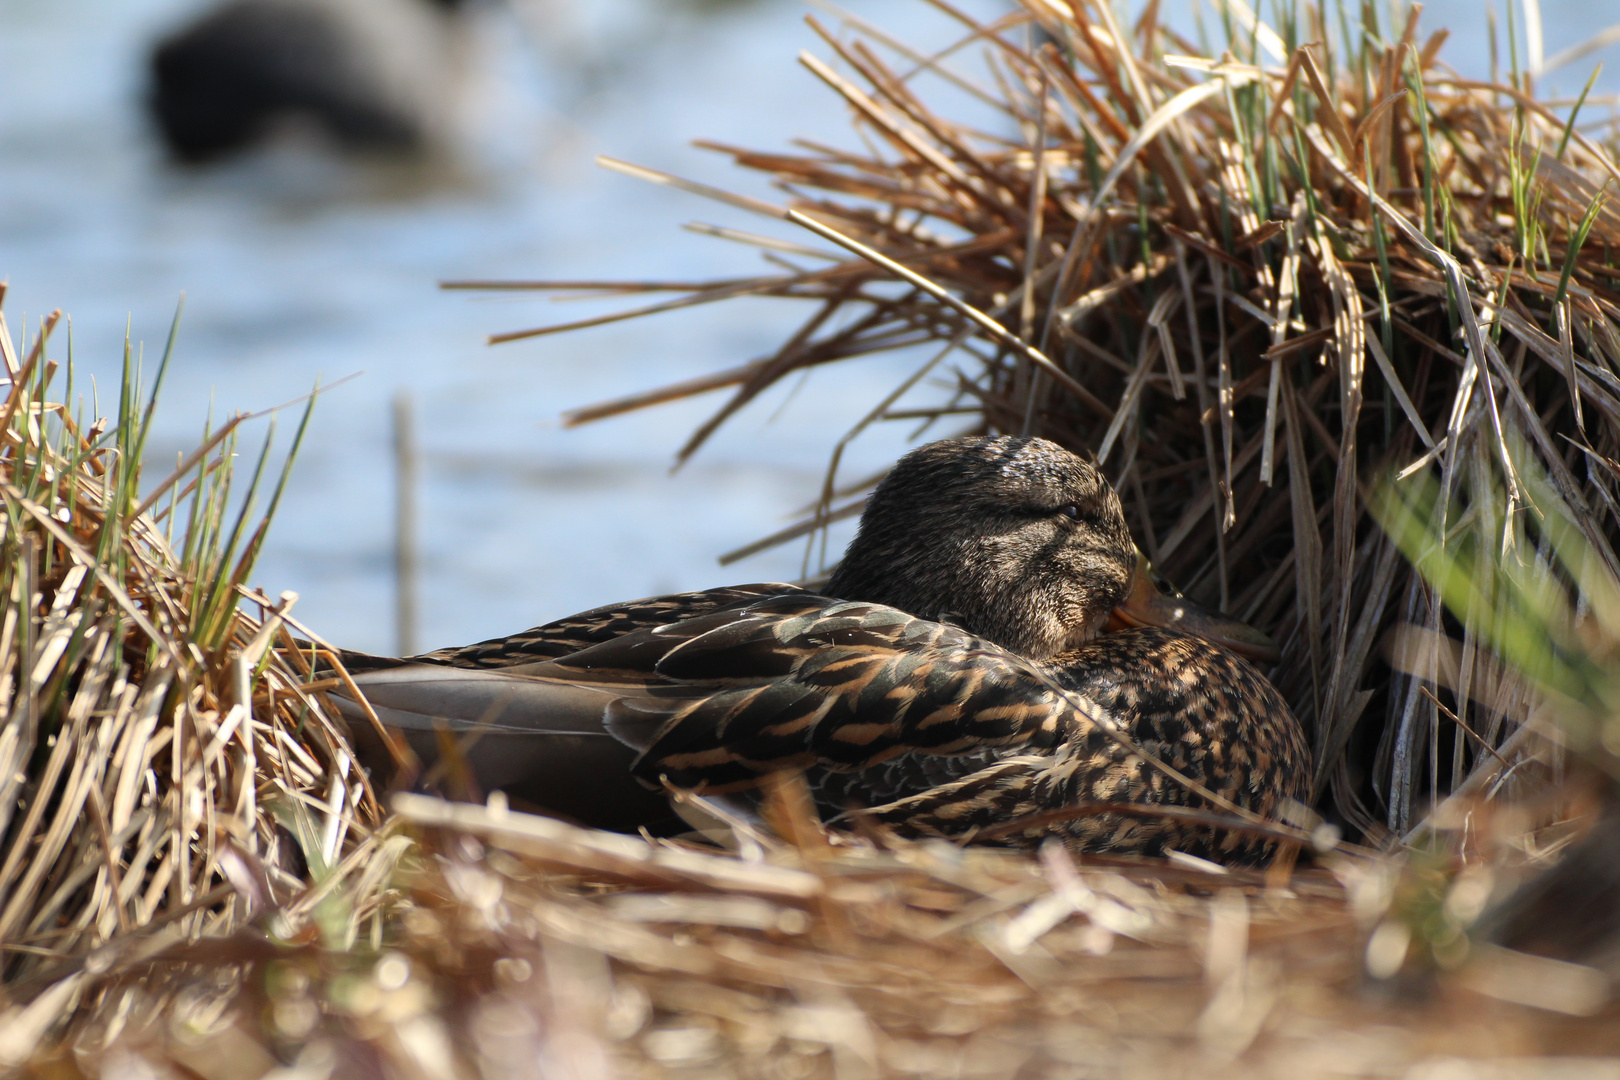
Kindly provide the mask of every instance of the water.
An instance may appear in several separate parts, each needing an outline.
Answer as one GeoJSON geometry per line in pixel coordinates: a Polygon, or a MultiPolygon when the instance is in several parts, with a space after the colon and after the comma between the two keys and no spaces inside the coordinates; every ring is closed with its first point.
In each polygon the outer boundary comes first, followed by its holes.
{"type": "MultiPolygon", "coordinates": [[[[780,393],[746,413],[680,474],[668,476],[674,452],[719,396],[567,431],[555,419],[565,409],[745,361],[778,345],[799,313],[793,305],[757,301],[489,349],[486,333],[553,322],[595,309],[533,301],[481,301],[435,289],[441,277],[715,277],[754,269],[751,252],[680,231],[694,217],[757,229],[740,214],[594,168],[599,152],[721,182],[731,170],[720,157],[693,153],[684,142],[700,133],[743,144],[779,145],[771,117],[791,116],[812,81],[792,60],[806,36],[792,4],[765,4],[680,19],[628,2],[535,48],[505,11],[485,12],[479,50],[486,65],[458,178],[344,165],[313,149],[285,147],[203,173],[170,167],[152,140],[137,100],[144,43],[193,5],[167,0],[55,0],[6,6],[0,126],[0,246],[12,287],[5,310],[13,322],[59,306],[72,315],[75,359],[111,398],[126,324],[155,361],[181,290],[187,295],[179,347],[162,407],[154,462],[193,445],[207,412],[259,409],[304,394],[315,380],[365,372],[321,401],[289,495],[256,577],[268,590],[297,589],[301,618],[333,641],[374,650],[392,649],[390,400],[398,387],[414,393],[422,442],[423,646],[474,640],[618,598],[800,573],[801,547],[720,569],[714,556],[777,528],[815,492],[831,441],[901,374],[891,362],[832,387],[814,376],[785,411],[780,393]],[[610,25],[639,23],[662,43],[622,42],[610,25]],[[573,47],[587,62],[558,72],[556,55],[573,47]],[[634,70],[612,68],[614,52],[634,53],[634,70]]],[[[898,431],[857,446],[851,470],[871,471],[901,449],[898,431]]],[[[797,130],[833,138],[841,119],[834,108],[797,130]]]]}
{"type": "MultiPolygon", "coordinates": [[[[770,149],[797,135],[847,145],[851,137],[838,102],[794,61],[799,48],[825,53],[788,0],[683,7],[638,0],[489,9],[478,16],[477,67],[455,170],[357,167],[295,142],[204,172],[167,164],[139,109],[145,48],[198,4],[193,0],[0,0],[0,273],[12,282],[5,312],[14,325],[59,306],[70,314],[81,386],[93,373],[104,402],[113,393],[126,325],[154,362],[181,291],[187,296],[179,348],[159,419],[153,466],[194,445],[206,414],[265,408],[354,371],[365,374],[323,398],[256,580],[269,591],[299,591],[298,615],[330,640],[359,649],[394,649],[389,401],[403,387],[415,396],[422,447],[423,648],[493,636],[617,598],[800,574],[805,550],[794,544],[723,569],[714,557],[779,527],[816,493],[829,448],[849,424],[910,370],[912,360],[870,359],[782,387],[731,422],[681,473],[667,475],[675,451],[720,395],[566,431],[555,419],[563,410],[742,362],[773,350],[807,312],[789,303],[751,300],[490,349],[483,336],[603,310],[524,299],[479,300],[435,289],[442,278],[697,278],[755,272],[752,252],[678,229],[694,218],[788,237],[790,228],[594,168],[600,152],[767,198],[773,194],[755,179],[685,144],[694,137],[770,149]]],[[[1473,4],[1430,4],[1424,22],[1458,29],[1444,55],[1472,74],[1486,70],[1484,27],[1473,4]]],[[[919,0],[873,0],[848,5],[911,42],[943,42],[950,29],[919,0]]],[[[909,429],[898,425],[862,438],[846,457],[845,478],[868,474],[900,452],[909,429]]],[[[1551,54],[1598,29],[1588,5],[1546,5],[1546,51],[1551,54]]],[[[1597,55],[1559,80],[1576,91],[1597,55]]]]}

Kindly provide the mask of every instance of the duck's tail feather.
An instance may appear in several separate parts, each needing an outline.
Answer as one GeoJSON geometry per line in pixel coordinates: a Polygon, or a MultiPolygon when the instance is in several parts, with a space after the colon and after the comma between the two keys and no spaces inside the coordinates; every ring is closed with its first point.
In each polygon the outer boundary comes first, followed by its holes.
{"type": "MultiPolygon", "coordinates": [[[[356,673],[353,679],[384,726],[403,739],[424,764],[426,785],[431,787],[446,756],[441,750],[448,742],[463,773],[474,778],[481,791],[449,793],[476,797],[499,788],[516,801],[595,827],[632,831],[643,826],[661,832],[680,825],[663,794],[639,782],[629,769],[638,752],[606,729],[603,716],[613,697],[593,688],[548,683],[505,673],[430,665],[402,664],[356,673]]],[[[359,755],[374,775],[392,775],[392,757],[359,702],[335,690],[329,697],[349,722],[359,755]]]]}

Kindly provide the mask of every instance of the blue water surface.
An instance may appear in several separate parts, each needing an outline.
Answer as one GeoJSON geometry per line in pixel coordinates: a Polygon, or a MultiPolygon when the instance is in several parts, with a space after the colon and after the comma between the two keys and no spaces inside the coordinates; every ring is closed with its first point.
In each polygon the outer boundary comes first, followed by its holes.
{"type": "MultiPolygon", "coordinates": [[[[722,398],[716,395],[569,430],[557,421],[563,410],[747,361],[776,348],[808,310],[791,302],[751,300],[491,348],[484,335],[603,312],[603,305],[439,292],[441,278],[700,278],[757,272],[755,252],[679,229],[697,219],[798,239],[792,227],[596,168],[604,153],[770,199],[762,181],[688,145],[692,137],[778,150],[796,136],[855,146],[840,102],[796,62],[799,49],[828,52],[801,20],[807,9],[787,0],[682,5],[652,0],[511,0],[475,15],[474,67],[456,151],[432,167],[356,166],[296,138],[215,169],[182,169],[166,161],[140,108],[146,51],[156,37],[202,6],[195,0],[0,0],[0,275],[11,283],[4,311],[14,330],[57,306],[70,314],[80,390],[112,401],[126,329],[151,368],[182,292],[186,311],[148,468],[155,472],[194,444],[206,416],[268,407],[353,372],[365,373],[322,399],[256,578],[267,590],[300,592],[296,614],[331,641],[367,650],[395,649],[390,401],[402,389],[414,396],[421,439],[422,648],[489,637],[612,600],[744,580],[795,578],[806,566],[801,543],[720,568],[715,556],[779,528],[816,494],[830,447],[919,357],[874,358],[790,381],[737,417],[682,471],[669,475],[675,449],[722,398]]],[[[847,6],[924,48],[950,40],[954,27],[923,0],[864,0],[847,6]]],[[[1426,25],[1453,24],[1452,62],[1481,75],[1489,64],[1478,6],[1447,0],[1427,6],[1426,25]]],[[[1571,0],[1545,5],[1545,51],[1552,54],[1620,17],[1571,0]]],[[[844,478],[866,476],[900,453],[914,428],[889,424],[858,440],[845,456],[844,478]]],[[[1572,94],[1601,53],[1558,75],[1572,94]]],[[[1000,0],[980,0],[968,10],[1002,12],[1000,0]]]]}

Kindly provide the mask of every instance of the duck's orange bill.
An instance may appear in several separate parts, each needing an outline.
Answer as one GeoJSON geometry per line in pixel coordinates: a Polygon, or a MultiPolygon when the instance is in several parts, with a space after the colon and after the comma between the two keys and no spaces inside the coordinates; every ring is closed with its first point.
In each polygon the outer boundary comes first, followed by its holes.
{"type": "Polygon", "coordinates": [[[1130,592],[1124,602],[1114,609],[1107,625],[1108,631],[1143,626],[1167,628],[1215,642],[1246,658],[1264,663],[1276,663],[1282,655],[1275,642],[1262,632],[1227,616],[1211,611],[1182,598],[1165,595],[1153,584],[1149,562],[1139,554],[1130,592]]]}

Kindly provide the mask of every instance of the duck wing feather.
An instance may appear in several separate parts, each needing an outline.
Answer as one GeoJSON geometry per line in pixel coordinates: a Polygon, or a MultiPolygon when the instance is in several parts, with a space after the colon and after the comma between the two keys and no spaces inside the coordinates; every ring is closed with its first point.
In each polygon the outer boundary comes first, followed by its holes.
{"type": "Polygon", "coordinates": [[[666,625],[777,594],[807,594],[805,590],[787,583],[771,582],[717,588],[641,599],[613,604],[582,612],[512,635],[458,647],[442,649],[415,657],[413,661],[468,668],[497,668],[564,656],[645,629],[666,625]]]}
{"type": "Polygon", "coordinates": [[[889,606],[812,596],[780,596],[668,627],[634,634],[553,662],[522,668],[535,676],[621,691],[604,716],[604,728],[640,752],[632,770],[649,781],[663,777],[680,786],[719,791],[749,786],[763,773],[810,764],[837,771],[861,770],[910,751],[949,756],[992,746],[1055,743],[1075,717],[1018,656],[953,626],[911,616],[889,606]]]}
{"type": "Polygon", "coordinates": [[[950,756],[989,747],[1057,744],[1078,718],[1020,657],[954,626],[917,618],[885,605],[842,601],[800,592],[775,595],[668,624],[641,629],[567,655],[481,671],[417,663],[359,673],[354,678],[370,702],[387,710],[384,723],[418,729],[440,724],[452,729],[610,736],[637,752],[630,769],[644,780],[720,792],[753,785],[763,773],[810,764],[837,771],[859,770],[911,751],[950,756]]]}

